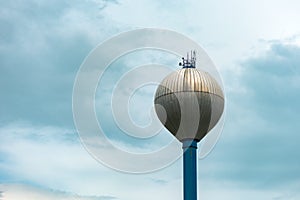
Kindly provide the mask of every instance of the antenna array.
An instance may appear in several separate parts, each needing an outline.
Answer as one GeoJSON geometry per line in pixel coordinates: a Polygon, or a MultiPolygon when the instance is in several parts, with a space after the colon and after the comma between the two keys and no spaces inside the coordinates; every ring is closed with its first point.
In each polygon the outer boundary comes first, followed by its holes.
{"type": "Polygon", "coordinates": [[[186,58],[182,57],[182,62],[179,63],[179,66],[183,66],[183,68],[195,68],[196,66],[196,51],[194,50],[190,52],[190,58],[189,56],[189,52],[187,52],[187,56],[186,58]]]}

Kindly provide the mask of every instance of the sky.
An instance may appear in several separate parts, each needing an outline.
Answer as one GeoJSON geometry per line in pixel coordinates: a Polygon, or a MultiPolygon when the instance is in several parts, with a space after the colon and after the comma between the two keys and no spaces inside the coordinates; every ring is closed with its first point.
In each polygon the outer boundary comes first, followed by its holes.
{"type": "MultiPolygon", "coordinates": [[[[295,0],[276,1],[266,0],[238,1],[234,0],[222,1],[210,0],[173,1],[143,0],[138,1],[120,0],[51,1],[41,0],[15,1],[0,1],[0,92],[0,200],[34,199],[45,200],[60,199],[65,200],[74,199],[91,200],[182,199],[182,158],[157,171],[139,174],[125,173],[110,168],[94,159],[82,145],[73,121],[72,104],[73,86],[77,72],[87,55],[99,44],[119,33],[145,27],[168,29],[181,33],[191,38],[203,47],[214,62],[222,78],[226,99],[226,105],[224,127],[218,142],[209,155],[203,159],[198,159],[198,189],[199,199],[223,199],[294,200],[300,198],[300,153],[298,149],[300,141],[300,126],[299,121],[300,101],[300,2],[295,0]]],[[[114,62],[106,73],[106,85],[97,89],[96,96],[97,118],[104,120],[104,128],[111,140],[129,151],[152,151],[168,142],[173,138],[164,130],[149,142],[142,140],[127,140],[114,122],[111,114],[107,114],[111,108],[109,100],[115,82],[134,65],[160,61],[170,65],[179,62],[166,53],[147,50],[140,53],[125,56],[114,62]]],[[[136,92],[129,107],[132,118],[137,124],[144,125],[149,121],[148,111],[151,107],[156,86],[145,86],[136,92]],[[147,112],[140,112],[144,107],[147,112]]],[[[179,67],[174,64],[173,69],[179,67]]]]}

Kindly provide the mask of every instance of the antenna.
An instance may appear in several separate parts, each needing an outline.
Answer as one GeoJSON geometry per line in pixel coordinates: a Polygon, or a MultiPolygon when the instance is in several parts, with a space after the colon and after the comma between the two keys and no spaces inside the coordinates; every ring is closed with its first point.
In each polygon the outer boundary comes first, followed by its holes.
{"type": "Polygon", "coordinates": [[[195,50],[191,50],[190,55],[189,57],[189,52],[187,52],[187,56],[186,58],[182,57],[182,62],[179,63],[179,66],[183,66],[183,68],[195,68],[196,66],[196,52],[195,50]]]}
{"type": "Polygon", "coordinates": [[[192,64],[195,68],[196,66],[196,51],[194,50],[191,52],[192,56],[192,64]]]}

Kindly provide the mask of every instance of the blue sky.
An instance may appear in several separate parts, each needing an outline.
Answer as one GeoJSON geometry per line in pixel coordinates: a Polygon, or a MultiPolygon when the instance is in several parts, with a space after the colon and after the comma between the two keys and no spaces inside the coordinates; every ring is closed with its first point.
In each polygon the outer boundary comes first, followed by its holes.
{"type": "MultiPolygon", "coordinates": [[[[77,71],[87,54],[100,43],[118,33],[144,27],[167,28],[184,34],[195,40],[205,49],[215,63],[222,77],[226,95],[226,118],[223,132],[217,144],[207,158],[198,161],[199,182],[198,189],[200,199],[249,199],[292,200],[300,198],[300,154],[298,150],[299,142],[300,59],[300,4],[297,0],[277,1],[266,0],[238,1],[176,1],[143,0],[134,2],[127,0],[44,1],[31,0],[26,1],[0,1],[0,89],[1,93],[0,118],[0,199],[8,200],[23,199],[71,199],[123,200],[148,199],[182,199],[182,174],[181,159],[161,170],[151,173],[137,175],[122,173],[106,167],[96,161],[85,151],[77,135],[72,116],[72,90],[77,71]]],[[[146,51],[136,63],[130,61],[130,57],[116,62],[108,73],[108,79],[115,80],[133,64],[157,60],[155,53],[151,52],[150,60],[146,51]],[[124,68],[118,71],[118,64],[124,68]]],[[[134,100],[138,107],[150,107],[154,86],[140,91],[134,100]]],[[[142,123],[149,116],[134,110],[136,123],[142,123]]],[[[130,141],[133,150],[149,147],[144,142],[130,141]]],[[[153,139],[151,149],[161,145],[160,138],[167,141],[170,136],[160,135],[157,140],[153,139]]],[[[98,116],[111,108],[109,104],[100,104],[98,116]]],[[[119,130],[109,120],[105,128],[112,132],[119,130]]]]}

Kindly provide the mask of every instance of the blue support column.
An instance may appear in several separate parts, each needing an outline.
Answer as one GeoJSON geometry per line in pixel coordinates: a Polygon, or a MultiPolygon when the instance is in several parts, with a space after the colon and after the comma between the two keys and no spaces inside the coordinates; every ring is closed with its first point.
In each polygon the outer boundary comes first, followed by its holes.
{"type": "Polygon", "coordinates": [[[183,149],[184,153],[183,158],[183,164],[184,190],[184,200],[197,200],[197,145],[198,141],[196,140],[185,140],[181,142],[183,143],[183,149]]]}

